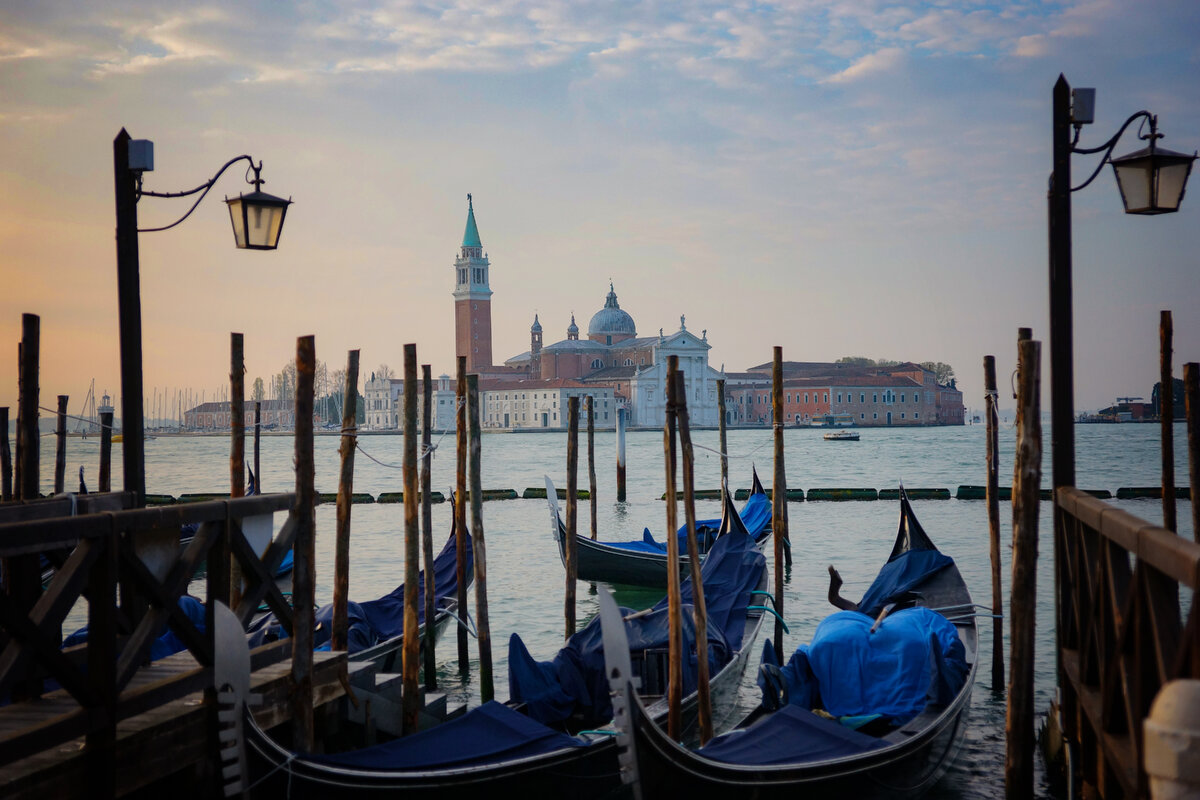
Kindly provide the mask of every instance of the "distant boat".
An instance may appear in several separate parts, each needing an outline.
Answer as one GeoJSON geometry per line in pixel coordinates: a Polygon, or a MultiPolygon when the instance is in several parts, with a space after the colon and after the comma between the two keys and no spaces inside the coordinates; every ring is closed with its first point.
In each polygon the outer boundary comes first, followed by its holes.
{"type": "Polygon", "coordinates": [[[860,435],[858,432],[845,430],[826,432],[823,436],[824,439],[830,441],[859,441],[860,435]]]}

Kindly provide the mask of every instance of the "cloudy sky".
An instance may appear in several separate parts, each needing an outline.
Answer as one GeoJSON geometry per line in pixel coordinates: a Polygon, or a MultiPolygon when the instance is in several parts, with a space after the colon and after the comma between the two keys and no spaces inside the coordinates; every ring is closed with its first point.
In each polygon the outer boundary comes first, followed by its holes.
{"type": "MultiPolygon", "coordinates": [[[[382,362],[399,372],[407,341],[438,371],[453,371],[453,258],[463,232],[468,191],[492,265],[494,348],[497,361],[526,349],[535,311],[551,342],[563,337],[573,311],[584,327],[612,283],[643,335],[679,327],[708,331],[712,364],[738,370],[769,360],[773,344],[794,360],[831,360],[847,355],[950,362],[971,406],[982,406],[982,356],[995,353],[1003,384],[1014,365],[1017,327],[1030,326],[1048,351],[1045,188],[1050,167],[1050,90],[1060,71],[1075,85],[1097,87],[1096,124],[1083,131],[1082,145],[1099,145],[1139,108],[1159,114],[1164,147],[1192,152],[1200,143],[1200,5],[1195,0],[893,3],[861,0],[534,3],[511,0],[435,2],[11,2],[0,5],[0,333],[10,349],[0,361],[0,404],[15,405],[21,312],[42,316],[42,405],[65,392],[77,406],[91,381],[116,395],[119,384],[111,142],[121,127],[155,142],[156,166],[145,187],[163,192],[192,188],[241,152],[264,161],[265,190],[295,199],[276,253],[236,251],[221,195],[243,190],[241,169],[229,170],[190,220],[174,230],[140,236],[146,386],[212,392],[227,381],[229,332],[245,333],[248,379],[267,377],[294,356],[295,337],[315,333],[318,357],[337,367],[358,347],[366,373],[382,362]]],[[[1176,364],[1200,359],[1200,187],[1177,216],[1126,217],[1110,170],[1075,198],[1076,405],[1095,409],[1122,395],[1147,396],[1157,378],[1159,310],[1174,311],[1176,364]]],[[[145,198],[138,208],[143,228],[167,224],[187,210],[184,202],[145,198]]],[[[1095,157],[1074,157],[1077,182],[1090,173],[1095,157]]],[[[1142,146],[1130,130],[1117,154],[1142,146]]]]}

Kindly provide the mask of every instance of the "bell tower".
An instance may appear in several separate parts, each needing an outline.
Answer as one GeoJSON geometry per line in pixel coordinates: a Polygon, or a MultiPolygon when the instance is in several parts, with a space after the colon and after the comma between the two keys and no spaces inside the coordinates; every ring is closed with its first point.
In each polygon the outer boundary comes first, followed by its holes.
{"type": "Polygon", "coordinates": [[[456,356],[466,356],[466,366],[468,373],[492,366],[492,352],[490,302],[492,293],[489,287],[489,260],[483,250],[473,211],[472,195],[468,194],[468,215],[460,253],[455,260],[456,282],[453,294],[455,301],[456,356]]]}

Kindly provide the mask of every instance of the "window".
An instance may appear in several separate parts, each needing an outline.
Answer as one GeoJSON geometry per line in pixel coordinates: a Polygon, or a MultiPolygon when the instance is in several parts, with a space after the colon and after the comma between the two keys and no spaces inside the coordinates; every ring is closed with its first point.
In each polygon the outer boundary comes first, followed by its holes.
{"type": "Polygon", "coordinates": [[[860,419],[864,419],[865,421],[865,413],[860,413],[860,419]]]}
{"type": "Polygon", "coordinates": [[[905,418],[905,412],[901,412],[900,414],[900,418],[903,419],[905,418]]]}
{"type": "Polygon", "coordinates": [[[842,402],[842,393],[839,392],[837,395],[837,402],[840,403],[842,402]]]}
{"type": "Polygon", "coordinates": [[[804,395],[804,402],[806,405],[809,401],[809,396],[807,392],[805,392],[804,395]]]}
{"type": "Polygon", "coordinates": [[[791,396],[789,392],[786,396],[786,401],[787,403],[791,403],[791,396]]]}
{"type": "Polygon", "coordinates": [[[919,412],[914,412],[914,419],[918,419],[919,417],[919,412]]]}
{"type": "Polygon", "coordinates": [[[878,419],[878,413],[873,413],[873,419],[878,419]]]}
{"type": "Polygon", "coordinates": [[[594,359],[591,363],[591,367],[594,369],[601,369],[604,365],[602,359],[594,359]]]}
{"type": "Polygon", "coordinates": [[[902,393],[900,395],[900,402],[903,403],[905,402],[905,395],[906,394],[902,393]]]}
{"type": "Polygon", "coordinates": [[[865,403],[865,393],[860,393],[860,403],[865,403]]]}
{"type": "Polygon", "coordinates": [[[878,395],[877,393],[873,393],[872,397],[873,397],[872,403],[877,403],[878,401],[878,395]]]}
{"type": "Polygon", "coordinates": [[[826,392],[824,394],[824,398],[823,402],[827,404],[829,403],[829,394],[830,393],[826,392]]]}

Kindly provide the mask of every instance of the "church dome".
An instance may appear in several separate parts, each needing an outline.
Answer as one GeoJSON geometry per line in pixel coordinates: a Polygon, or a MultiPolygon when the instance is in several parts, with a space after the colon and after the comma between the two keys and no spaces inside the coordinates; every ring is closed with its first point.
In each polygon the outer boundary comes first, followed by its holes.
{"type": "Polygon", "coordinates": [[[636,327],[633,319],[628,313],[620,308],[611,282],[610,291],[607,295],[604,307],[591,318],[588,328],[588,336],[620,335],[626,337],[636,336],[636,327]]]}

